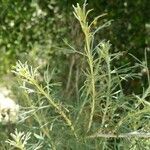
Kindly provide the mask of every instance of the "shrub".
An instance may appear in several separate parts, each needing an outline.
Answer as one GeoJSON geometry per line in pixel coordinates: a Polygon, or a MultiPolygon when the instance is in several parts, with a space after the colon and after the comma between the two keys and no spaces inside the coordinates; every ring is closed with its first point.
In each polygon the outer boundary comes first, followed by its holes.
{"type": "MultiPolygon", "coordinates": [[[[139,61],[137,66],[130,67],[128,64],[120,67],[114,66],[113,62],[117,60],[123,53],[111,53],[111,45],[109,41],[99,41],[95,40],[95,36],[102,27],[94,28],[93,27],[94,22],[102,16],[97,16],[90,24],[87,18],[91,11],[91,10],[86,11],[86,4],[81,8],[78,3],[74,8],[74,14],[80,24],[83,34],[83,46],[81,51],[78,50],[69,45],[71,49],[72,54],[78,57],[78,63],[83,62],[80,75],[83,79],[75,80],[73,87],[76,93],[76,97],[70,97],[70,101],[67,100],[68,93],[70,89],[68,87],[66,93],[62,86],[58,88],[65,93],[58,94],[55,81],[53,78],[53,73],[48,70],[40,69],[38,65],[36,69],[29,64],[18,61],[13,71],[17,76],[22,88],[18,94],[22,108],[21,119],[17,127],[20,132],[17,131],[11,135],[13,139],[7,140],[7,143],[19,149],[34,149],[36,145],[40,145],[39,148],[46,149],[124,149],[128,149],[132,150],[137,149],[149,149],[149,114],[150,110],[149,109],[150,104],[147,99],[150,92],[150,84],[147,89],[144,89],[142,94],[136,95],[135,94],[129,95],[125,95],[122,86],[122,82],[127,79],[130,78],[138,77],[138,74],[132,73],[132,69],[139,66],[147,70],[147,66],[139,61]]],[[[69,80],[73,78],[71,72],[69,80]]],[[[148,75],[148,83],[150,83],[149,77],[148,75]]]]}

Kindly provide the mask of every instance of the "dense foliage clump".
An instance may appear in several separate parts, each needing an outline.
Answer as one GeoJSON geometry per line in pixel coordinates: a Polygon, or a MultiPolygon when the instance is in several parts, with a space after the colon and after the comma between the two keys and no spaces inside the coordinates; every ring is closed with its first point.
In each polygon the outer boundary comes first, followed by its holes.
{"type": "MultiPolygon", "coordinates": [[[[128,1],[115,3],[112,1],[108,4],[107,2],[95,0],[87,5],[85,1],[82,7],[78,4],[73,5],[73,14],[71,1],[60,2],[56,1],[40,1],[24,2],[15,1],[12,4],[10,1],[2,2],[1,23],[0,47],[2,51],[0,59],[0,74],[3,78],[3,84],[11,88],[13,95],[8,95],[19,104],[19,118],[15,124],[8,121],[8,124],[0,124],[0,148],[7,149],[33,150],[42,149],[46,150],[51,149],[98,149],[107,150],[116,149],[114,150],[128,149],[132,150],[149,149],[150,127],[149,115],[150,111],[150,104],[149,99],[150,89],[148,40],[149,25],[143,14],[142,10],[145,9],[144,14],[148,16],[146,8],[148,2],[144,2],[138,1],[135,3],[128,1]],[[138,8],[139,15],[134,14],[138,8]],[[95,11],[89,9],[92,5],[95,11]],[[132,12],[129,8],[134,8],[132,12]],[[97,12],[101,10],[101,15],[97,12]],[[97,18],[94,14],[98,14],[97,18]]],[[[7,115],[11,114],[10,111],[6,111],[7,115]]],[[[11,118],[6,119],[11,121],[11,118]]]]}

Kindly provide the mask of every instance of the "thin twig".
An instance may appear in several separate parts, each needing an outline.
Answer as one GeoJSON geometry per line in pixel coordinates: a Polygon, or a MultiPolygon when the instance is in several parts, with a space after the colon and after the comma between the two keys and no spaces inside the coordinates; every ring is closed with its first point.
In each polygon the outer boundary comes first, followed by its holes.
{"type": "Polygon", "coordinates": [[[88,139],[97,138],[129,138],[133,137],[138,138],[150,138],[150,132],[147,133],[134,131],[134,132],[125,133],[121,133],[117,135],[118,134],[107,133],[109,134],[100,133],[96,133],[98,134],[91,135],[87,137],[88,139]]]}

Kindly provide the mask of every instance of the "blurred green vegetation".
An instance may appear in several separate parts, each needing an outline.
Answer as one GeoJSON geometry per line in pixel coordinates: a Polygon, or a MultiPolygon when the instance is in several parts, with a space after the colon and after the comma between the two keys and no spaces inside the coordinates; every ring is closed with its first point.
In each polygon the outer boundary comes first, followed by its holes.
{"type": "MultiPolygon", "coordinates": [[[[46,99],[40,95],[24,93],[22,90],[18,90],[18,84],[12,75],[9,77],[12,68],[19,59],[23,63],[27,62],[34,67],[39,67],[38,81],[43,87],[50,86],[49,89],[52,94],[52,98],[57,99],[59,105],[65,104],[64,109],[67,113],[67,109],[73,113],[67,116],[74,119],[80,109],[82,101],[88,97],[88,88],[86,85],[89,81],[85,69],[88,65],[86,58],[80,56],[84,51],[84,34],[82,33],[80,25],[74,16],[72,5],[76,5],[76,3],[83,4],[84,0],[22,0],[0,0],[0,76],[4,77],[8,74],[8,78],[4,79],[6,86],[10,79],[16,82],[11,84],[14,93],[22,106],[29,107],[33,105],[42,107],[43,103],[47,105],[46,99]],[[85,91],[82,88],[85,83],[85,91]],[[38,101],[43,101],[42,105],[38,101]],[[55,82],[49,85],[49,82],[55,82]]],[[[149,70],[150,58],[150,0],[138,0],[134,1],[130,0],[87,0],[87,9],[94,9],[90,14],[88,22],[91,22],[95,16],[106,14],[92,24],[92,29],[95,30],[100,26],[107,25],[97,32],[93,43],[94,47],[102,40],[110,41],[111,45],[111,54],[116,53],[118,58],[113,61],[112,69],[122,67],[119,70],[124,71],[124,65],[128,64],[128,68],[122,74],[128,74],[127,79],[125,75],[125,80],[118,81],[117,77],[113,76],[113,84],[118,86],[117,82],[121,82],[123,90],[123,95],[118,96],[120,101],[116,103],[111,102],[113,109],[109,111],[115,115],[106,114],[106,125],[109,125],[108,130],[113,129],[117,122],[120,118],[115,114],[122,112],[121,116],[130,115],[129,111],[136,113],[134,109],[137,108],[140,113],[143,110],[148,110],[149,105],[138,102],[137,97],[133,97],[132,93],[143,93],[148,86],[149,79],[147,77],[150,71],[143,72],[143,65],[149,70]],[[107,124],[110,118],[114,121],[109,124],[107,124]],[[124,98],[124,93],[128,96],[124,98]],[[137,59],[133,58],[134,55],[137,59]],[[136,66],[131,68],[131,66],[136,66]]],[[[50,148],[54,144],[59,149],[93,149],[93,145],[100,147],[103,145],[103,149],[112,149],[116,150],[129,149],[135,150],[144,148],[149,150],[149,140],[141,139],[140,141],[136,138],[128,145],[130,141],[127,139],[123,140],[119,139],[106,139],[100,138],[93,141],[89,139],[76,141],[69,132],[67,127],[62,122],[57,120],[60,116],[47,108],[45,113],[42,108],[36,115],[34,119],[26,122],[29,126],[24,126],[25,131],[38,132],[31,141],[41,140],[44,129],[41,132],[37,129],[31,129],[32,124],[36,126],[38,121],[37,116],[45,123],[45,118],[52,122],[56,120],[57,124],[54,128],[54,132],[50,133],[53,139],[45,140],[45,150],[50,148]],[[58,135],[63,131],[65,135],[58,135]],[[51,117],[47,118],[50,112],[51,117]]],[[[140,128],[149,130],[149,122],[144,115],[143,119],[140,114],[135,121],[132,120],[136,115],[128,119],[129,123],[120,127],[118,132],[135,130],[140,128]],[[137,122],[142,118],[144,122],[137,122]]],[[[94,123],[92,130],[95,133],[102,113],[99,109],[99,103],[96,103],[96,112],[93,117],[94,123]]],[[[85,102],[82,114],[80,119],[86,123],[89,117],[90,105],[91,102],[85,102]]],[[[87,125],[80,123],[75,126],[80,130],[76,131],[84,137],[85,131],[80,131],[87,125]]],[[[103,83],[97,82],[105,86],[99,90],[105,95],[107,79],[103,83]]],[[[106,67],[104,63],[100,75],[107,74],[105,71],[106,67]]],[[[107,105],[100,94],[96,98],[102,98],[100,105],[107,105]]],[[[95,61],[99,54],[94,55],[95,61]]],[[[22,129],[21,124],[17,128],[22,129]]],[[[149,102],[149,97],[145,99],[149,102]]],[[[46,126],[45,130],[50,129],[46,126]]],[[[113,96],[112,100],[116,99],[113,96]]]]}
{"type": "MultiPolygon", "coordinates": [[[[57,0],[41,0],[23,1],[13,0],[15,1],[7,0],[2,0],[0,3],[0,25],[1,23],[0,32],[0,49],[1,53],[0,62],[0,76],[10,71],[11,66],[15,64],[16,60],[29,61],[33,64],[47,65],[48,64],[53,68],[55,68],[61,75],[62,79],[65,83],[68,78],[68,68],[71,63],[75,69],[80,65],[75,63],[73,64],[72,59],[75,59],[75,62],[78,61],[78,58],[68,51],[68,48],[65,43],[66,42],[78,49],[81,49],[82,45],[83,36],[80,32],[79,24],[76,21],[73,16],[72,9],[72,4],[76,4],[77,2],[81,4],[85,1],[81,0],[77,1],[69,0],[65,0],[61,1],[57,0]]],[[[101,15],[99,14],[107,13],[107,15],[101,19],[95,22],[95,27],[103,24],[112,19],[111,25],[104,29],[99,32],[96,36],[97,40],[103,39],[110,40],[113,47],[113,51],[117,52],[119,51],[124,53],[123,57],[115,64],[118,65],[124,65],[125,63],[129,63],[133,65],[136,62],[127,53],[131,53],[142,61],[144,61],[144,53],[145,49],[148,49],[147,56],[149,61],[150,54],[149,53],[149,47],[150,41],[149,37],[150,33],[150,16],[149,10],[150,2],[147,0],[139,0],[135,1],[127,0],[118,1],[110,0],[109,1],[103,0],[97,0],[91,1],[87,1],[89,9],[93,8],[94,10],[92,13],[91,17],[101,15]]]]}
{"type": "MultiPolygon", "coordinates": [[[[7,0],[1,0],[0,11],[0,20],[1,25],[0,32],[0,46],[1,52],[0,65],[0,74],[7,72],[10,68],[11,64],[13,64],[19,59],[26,60],[29,56],[34,57],[34,55],[42,57],[44,55],[46,55],[49,62],[50,57],[54,57],[52,61],[62,60],[63,61],[68,61],[64,52],[59,48],[64,46],[63,40],[80,44],[80,40],[82,40],[82,36],[78,35],[79,30],[79,26],[77,25],[72,13],[72,4],[83,3],[83,1],[63,0],[65,1],[51,0],[41,0],[23,1],[13,0],[15,1],[7,0]],[[59,59],[57,58],[62,57],[59,59]]],[[[103,13],[108,13],[102,20],[95,22],[95,26],[101,25],[104,21],[113,20],[111,25],[98,33],[97,38],[102,39],[110,40],[114,47],[114,51],[122,51],[129,52],[133,54],[142,60],[144,57],[144,49],[149,48],[150,38],[149,40],[150,22],[150,16],[149,10],[150,2],[147,0],[140,0],[134,1],[128,0],[116,1],[112,0],[108,1],[104,0],[96,0],[92,1],[88,1],[88,8],[94,8],[94,11],[92,12],[93,16],[97,16],[103,13]]],[[[132,61],[127,55],[126,58],[120,63],[124,63],[124,61],[132,61]]]]}

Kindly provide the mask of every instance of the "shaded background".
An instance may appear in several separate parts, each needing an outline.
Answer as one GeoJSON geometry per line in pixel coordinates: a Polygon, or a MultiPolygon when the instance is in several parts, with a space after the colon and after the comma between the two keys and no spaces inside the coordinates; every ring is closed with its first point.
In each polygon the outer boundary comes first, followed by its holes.
{"type": "MultiPolygon", "coordinates": [[[[10,72],[11,67],[15,64],[17,60],[28,61],[33,65],[42,65],[43,69],[48,65],[54,68],[59,77],[57,77],[57,81],[61,81],[63,85],[67,88],[74,86],[74,82],[67,85],[69,76],[70,69],[72,73],[72,78],[76,78],[77,72],[79,77],[81,77],[80,72],[80,68],[82,68],[82,60],[77,56],[71,53],[67,45],[65,44],[66,42],[75,47],[77,50],[82,51],[82,42],[83,36],[80,32],[80,27],[73,15],[72,11],[73,11],[72,5],[78,3],[83,4],[82,0],[42,0],[22,1],[14,0],[1,0],[0,3],[0,76],[10,72]]],[[[120,66],[128,63],[131,65],[135,65],[135,60],[128,54],[131,53],[136,57],[142,61],[144,61],[144,52],[147,48],[147,58],[150,63],[149,45],[150,43],[150,4],[150,0],[89,0],[87,7],[88,9],[94,8],[94,9],[90,16],[92,18],[101,14],[106,13],[108,14],[94,23],[96,27],[112,19],[112,22],[110,26],[101,30],[96,37],[98,40],[103,39],[109,40],[112,45],[112,52],[123,52],[123,56],[114,65],[120,66]]],[[[130,91],[136,87],[144,81],[143,79],[130,80],[127,84],[131,86],[130,91]]],[[[141,72],[140,68],[134,72],[141,72]]]]}

